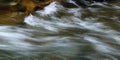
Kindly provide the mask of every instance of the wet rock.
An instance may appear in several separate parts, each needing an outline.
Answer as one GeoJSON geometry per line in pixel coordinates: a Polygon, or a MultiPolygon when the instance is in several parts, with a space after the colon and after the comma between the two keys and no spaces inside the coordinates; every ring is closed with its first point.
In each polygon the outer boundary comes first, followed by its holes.
{"type": "Polygon", "coordinates": [[[0,0],[0,25],[14,25],[23,23],[23,18],[24,20],[25,14],[23,12],[17,11],[18,9],[19,8],[15,7],[16,3],[11,0],[0,0]]]}
{"type": "Polygon", "coordinates": [[[24,21],[25,16],[26,16],[35,11],[36,9],[37,7],[37,9],[40,8],[40,9],[54,1],[55,0],[0,0],[0,25],[14,25],[23,23],[24,21]]]}
{"type": "MultiPolygon", "coordinates": [[[[98,2],[113,2],[113,0],[63,0],[65,1],[61,0],[62,1],[62,5],[66,7],[75,6],[73,7],[77,6],[75,7],[82,6],[82,7],[85,6],[89,6],[93,3],[98,2]]],[[[114,1],[115,1],[116,0],[114,0],[114,1]]]]}
{"type": "Polygon", "coordinates": [[[23,23],[24,19],[25,16],[29,15],[29,14],[34,12],[35,11],[43,8],[47,5],[53,2],[53,1],[57,1],[61,3],[64,7],[72,8],[75,7],[84,6],[88,6],[92,3],[97,2],[110,2],[113,0],[0,0],[0,24],[5,24],[9,25],[10,24],[11,25],[23,23]]]}
{"type": "Polygon", "coordinates": [[[26,10],[25,11],[26,16],[27,15],[33,12],[37,9],[41,9],[47,5],[54,1],[55,0],[16,0],[16,1],[18,4],[19,5],[25,8],[26,10]]]}
{"type": "Polygon", "coordinates": [[[21,12],[17,12],[5,11],[1,11],[0,9],[0,25],[11,25],[22,24],[25,16],[25,14],[21,12]]]}
{"type": "MultiPolygon", "coordinates": [[[[73,0],[75,3],[79,5],[86,5],[86,6],[89,6],[91,4],[95,2],[112,2],[113,0],[73,0]]],[[[114,1],[115,1],[115,0],[114,1]]]]}

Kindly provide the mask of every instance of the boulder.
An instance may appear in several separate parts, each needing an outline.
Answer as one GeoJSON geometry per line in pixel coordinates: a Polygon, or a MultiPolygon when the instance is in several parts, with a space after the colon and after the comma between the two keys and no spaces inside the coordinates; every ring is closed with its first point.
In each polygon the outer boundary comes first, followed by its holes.
{"type": "Polygon", "coordinates": [[[37,8],[41,9],[45,6],[54,1],[55,0],[0,0],[0,25],[11,25],[22,24],[24,22],[24,18],[28,15],[33,12],[37,9],[39,9],[37,8]]]}

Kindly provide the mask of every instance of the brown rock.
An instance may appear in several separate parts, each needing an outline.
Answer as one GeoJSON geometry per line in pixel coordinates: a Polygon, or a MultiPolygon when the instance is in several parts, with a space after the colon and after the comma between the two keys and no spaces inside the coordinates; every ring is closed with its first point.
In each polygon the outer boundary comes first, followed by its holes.
{"type": "Polygon", "coordinates": [[[17,12],[5,11],[1,11],[0,9],[0,25],[14,25],[23,23],[23,22],[25,15],[25,14],[21,12],[17,12]]]}
{"type": "Polygon", "coordinates": [[[16,0],[16,1],[18,4],[26,9],[25,12],[26,16],[27,15],[35,11],[37,9],[35,8],[40,8],[40,9],[44,7],[54,1],[55,0],[16,0]]]}
{"type": "Polygon", "coordinates": [[[13,1],[17,3],[11,3],[11,1],[6,3],[8,4],[6,5],[7,4],[2,4],[2,1],[0,5],[1,5],[0,8],[0,25],[14,25],[23,23],[25,16],[26,16],[35,11],[37,9],[35,8],[40,8],[40,9],[54,1],[55,0],[37,0],[39,1],[31,0],[15,0],[13,1]]]}

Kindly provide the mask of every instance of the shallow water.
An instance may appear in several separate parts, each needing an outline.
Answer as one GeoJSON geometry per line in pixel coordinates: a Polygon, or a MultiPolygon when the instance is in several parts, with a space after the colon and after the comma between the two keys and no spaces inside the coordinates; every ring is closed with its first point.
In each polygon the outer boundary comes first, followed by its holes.
{"type": "Polygon", "coordinates": [[[120,32],[120,7],[119,2],[118,2],[114,4],[100,3],[96,3],[92,5],[94,6],[88,7],[84,7],[86,8],[81,7],[77,8],[66,8],[56,2],[54,2],[47,6],[42,10],[37,11],[33,14],[31,14],[27,17],[25,19],[25,23],[26,21],[27,25],[17,26],[0,26],[0,60],[119,60],[120,58],[120,32]]]}

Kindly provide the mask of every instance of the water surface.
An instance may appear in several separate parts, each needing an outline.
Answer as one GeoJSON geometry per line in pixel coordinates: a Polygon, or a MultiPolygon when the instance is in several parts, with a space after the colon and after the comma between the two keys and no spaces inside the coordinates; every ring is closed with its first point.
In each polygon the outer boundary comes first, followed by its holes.
{"type": "Polygon", "coordinates": [[[120,6],[119,2],[115,3],[96,3],[89,7],[67,8],[63,7],[63,6],[56,2],[53,2],[42,10],[36,11],[35,13],[31,14],[27,17],[24,19],[27,24],[26,25],[16,26],[0,26],[0,60],[119,60],[120,58],[120,32],[120,6]]]}

